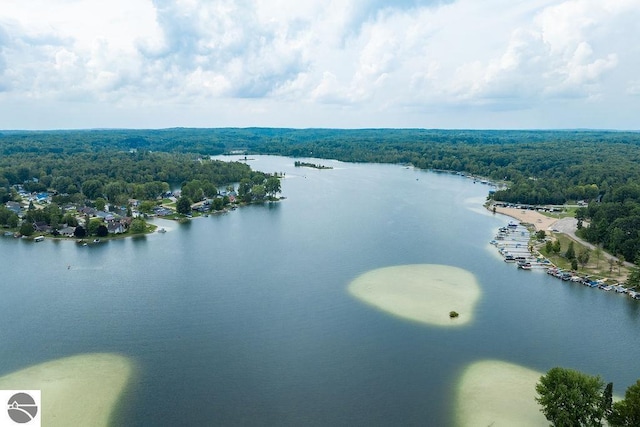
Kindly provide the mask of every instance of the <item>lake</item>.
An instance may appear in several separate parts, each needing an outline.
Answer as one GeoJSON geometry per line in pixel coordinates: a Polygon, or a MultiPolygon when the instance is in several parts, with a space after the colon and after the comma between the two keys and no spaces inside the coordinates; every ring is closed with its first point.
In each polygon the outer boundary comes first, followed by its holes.
{"type": "Polygon", "coordinates": [[[156,220],[167,232],[85,246],[66,241],[31,242],[8,238],[0,239],[2,270],[0,309],[0,375],[37,363],[71,355],[94,352],[114,352],[133,359],[138,372],[124,396],[114,423],[118,425],[262,425],[295,426],[454,425],[456,383],[464,367],[483,359],[499,359],[544,372],[554,366],[570,367],[611,380],[618,395],[638,379],[640,303],[627,297],[563,282],[539,271],[523,272],[503,262],[489,241],[510,219],[492,214],[481,207],[490,187],[457,175],[422,171],[397,165],[353,164],[321,159],[300,159],[333,167],[326,170],[295,168],[291,158],[256,156],[249,163],[254,170],[284,173],[281,202],[243,207],[229,213],[194,219],[186,224],[156,220]],[[473,272],[483,292],[471,325],[453,329],[425,325],[392,317],[349,296],[347,285],[358,276],[373,269],[411,264],[445,264],[473,272]]]}

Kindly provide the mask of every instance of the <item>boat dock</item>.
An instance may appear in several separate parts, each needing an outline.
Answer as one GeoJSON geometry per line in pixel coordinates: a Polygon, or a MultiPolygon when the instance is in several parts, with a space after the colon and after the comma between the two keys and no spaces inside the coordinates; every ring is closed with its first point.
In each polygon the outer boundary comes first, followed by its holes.
{"type": "Polygon", "coordinates": [[[630,297],[635,299],[640,300],[640,291],[629,289],[618,283],[611,283],[606,279],[594,279],[587,275],[579,275],[575,272],[563,270],[555,266],[546,258],[534,251],[529,230],[521,224],[511,221],[508,226],[499,229],[494,239],[490,241],[490,244],[495,245],[505,262],[515,264],[518,269],[527,270],[537,269],[544,270],[550,275],[559,279],[564,282],[579,284],[586,286],[603,290],[626,294],[630,297]]]}
{"type": "Polygon", "coordinates": [[[530,231],[524,226],[511,220],[508,225],[499,229],[495,237],[490,243],[495,246],[503,257],[505,262],[514,262],[519,269],[528,270],[538,268],[547,268],[552,266],[551,262],[543,257],[532,254],[532,247],[530,239],[530,231]]]}

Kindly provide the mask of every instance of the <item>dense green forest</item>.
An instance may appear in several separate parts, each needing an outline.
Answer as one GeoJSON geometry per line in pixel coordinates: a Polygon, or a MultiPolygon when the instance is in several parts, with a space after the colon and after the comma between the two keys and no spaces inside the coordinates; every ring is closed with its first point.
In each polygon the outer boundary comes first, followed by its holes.
{"type": "Polygon", "coordinates": [[[380,129],[347,130],[317,129],[223,128],[219,129],[111,130],[36,132],[4,131],[0,136],[0,152],[5,156],[26,155],[34,153],[38,155],[73,154],[134,150],[215,155],[239,149],[246,153],[271,154],[298,157],[332,158],[354,162],[410,163],[419,168],[458,171],[509,182],[509,188],[495,196],[503,201],[531,204],[560,204],[569,200],[592,199],[622,185],[637,181],[640,176],[640,132],[574,131],[484,131],[462,130],[380,129]]]}
{"type": "Polygon", "coordinates": [[[640,133],[605,131],[502,131],[399,129],[362,129],[358,130],[249,128],[189,129],[176,128],[159,130],[100,130],[27,132],[23,131],[2,131],[0,136],[0,196],[5,202],[11,185],[31,180],[30,186],[35,191],[47,188],[66,193],[79,193],[89,197],[101,193],[107,196],[153,193],[159,188],[191,181],[208,182],[217,185],[249,178],[251,173],[245,165],[224,166],[215,162],[200,162],[198,156],[234,152],[337,159],[345,161],[411,164],[418,168],[457,171],[507,183],[507,188],[496,192],[495,199],[507,202],[527,204],[558,204],[580,200],[589,201],[589,207],[580,211],[581,219],[590,224],[583,231],[585,238],[635,262],[640,250],[640,133]]]}

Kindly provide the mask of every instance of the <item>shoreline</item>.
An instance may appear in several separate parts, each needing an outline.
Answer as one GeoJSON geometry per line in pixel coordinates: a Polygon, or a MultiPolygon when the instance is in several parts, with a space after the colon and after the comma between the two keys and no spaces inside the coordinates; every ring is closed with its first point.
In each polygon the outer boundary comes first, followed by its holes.
{"type": "Polygon", "coordinates": [[[495,207],[495,212],[516,219],[524,224],[529,224],[534,227],[536,231],[545,230],[543,231],[551,230],[554,224],[560,219],[548,217],[536,211],[530,210],[525,210],[514,208],[499,207],[494,205],[495,206],[487,206],[487,210],[491,212],[495,207]]]}
{"type": "Polygon", "coordinates": [[[162,228],[152,222],[155,219],[165,220],[180,223],[184,223],[199,218],[207,217],[210,215],[220,215],[227,214],[241,207],[250,205],[279,202],[287,198],[284,196],[273,198],[269,198],[259,202],[237,203],[230,208],[187,216],[180,217],[176,217],[175,214],[161,217],[153,215],[145,218],[145,222],[150,229],[142,233],[130,234],[128,232],[107,235],[102,237],[94,236],[88,236],[80,238],[73,236],[55,236],[50,233],[37,232],[29,236],[21,235],[17,229],[6,229],[4,235],[0,235],[2,237],[26,240],[33,242],[40,242],[44,240],[59,241],[72,241],[78,243],[98,243],[93,240],[105,241],[132,238],[156,234],[162,228]]]}

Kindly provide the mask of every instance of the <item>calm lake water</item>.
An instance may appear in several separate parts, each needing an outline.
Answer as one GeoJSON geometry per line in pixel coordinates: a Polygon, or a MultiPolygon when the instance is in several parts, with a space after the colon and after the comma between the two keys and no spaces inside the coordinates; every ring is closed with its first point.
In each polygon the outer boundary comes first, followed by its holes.
{"type": "Polygon", "coordinates": [[[486,358],[498,359],[543,371],[555,366],[572,367],[614,382],[614,389],[619,395],[640,376],[637,359],[640,349],[640,303],[623,296],[559,281],[541,272],[523,272],[502,261],[488,243],[509,218],[492,215],[481,208],[489,188],[458,176],[420,171],[395,165],[355,164],[309,159],[335,169],[321,170],[294,167],[292,158],[258,156],[249,164],[256,170],[287,173],[281,185],[286,201],[247,207],[226,214],[195,219],[185,225],[158,220],[169,232],[82,247],[72,242],[33,243],[9,238],[0,239],[2,274],[0,289],[0,375],[37,363],[85,352],[118,352],[131,358],[139,369],[122,402],[116,425],[264,425],[293,426],[454,425],[456,382],[466,365],[486,358]],[[362,304],[347,293],[347,285],[360,274],[376,268],[417,263],[443,264],[461,267],[475,274],[483,293],[472,325],[454,329],[425,326],[395,318],[362,304]]]}

